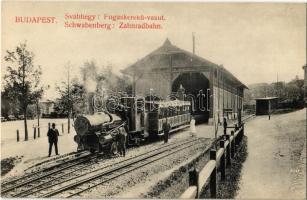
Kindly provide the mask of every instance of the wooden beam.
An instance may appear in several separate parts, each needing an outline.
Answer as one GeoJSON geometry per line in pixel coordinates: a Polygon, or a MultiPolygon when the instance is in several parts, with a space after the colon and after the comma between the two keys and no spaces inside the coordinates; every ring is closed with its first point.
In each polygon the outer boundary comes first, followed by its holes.
{"type": "Polygon", "coordinates": [[[178,198],[183,199],[195,199],[197,196],[197,186],[191,186],[178,198]]]}

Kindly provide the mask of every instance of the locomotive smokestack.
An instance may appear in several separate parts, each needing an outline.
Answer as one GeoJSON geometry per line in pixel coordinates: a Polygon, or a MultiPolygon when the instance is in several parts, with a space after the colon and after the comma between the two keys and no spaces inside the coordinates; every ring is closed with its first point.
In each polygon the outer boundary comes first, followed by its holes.
{"type": "Polygon", "coordinates": [[[94,103],[94,97],[95,93],[93,92],[89,92],[88,95],[88,99],[87,106],[88,114],[94,114],[95,110],[94,103]]]}

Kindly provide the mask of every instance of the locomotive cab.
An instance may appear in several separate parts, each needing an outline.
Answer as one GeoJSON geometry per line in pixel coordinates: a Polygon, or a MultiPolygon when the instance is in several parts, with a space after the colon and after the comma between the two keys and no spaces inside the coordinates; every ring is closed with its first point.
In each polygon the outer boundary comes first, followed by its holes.
{"type": "Polygon", "coordinates": [[[127,122],[128,136],[128,142],[129,146],[134,144],[139,145],[141,141],[145,139],[148,135],[145,131],[145,108],[144,110],[145,103],[145,99],[142,97],[122,97],[121,100],[121,104],[124,105],[125,110],[124,115],[122,118],[126,118],[122,120],[124,120],[127,122]]]}

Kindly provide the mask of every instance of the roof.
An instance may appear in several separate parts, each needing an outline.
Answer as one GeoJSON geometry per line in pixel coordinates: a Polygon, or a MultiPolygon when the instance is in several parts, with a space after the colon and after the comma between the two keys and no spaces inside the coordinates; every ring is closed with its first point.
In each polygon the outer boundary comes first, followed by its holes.
{"type": "Polygon", "coordinates": [[[177,100],[166,101],[168,100],[160,101],[154,101],[153,103],[157,104],[158,105],[160,106],[158,107],[171,107],[182,106],[186,105],[189,106],[191,105],[190,101],[184,101],[176,99],[177,100]]]}
{"type": "Polygon", "coordinates": [[[269,100],[278,99],[278,97],[264,97],[260,98],[255,98],[255,100],[269,100]]]}
{"type": "Polygon", "coordinates": [[[133,64],[122,70],[122,73],[131,74],[131,75],[137,71],[143,71],[141,72],[151,71],[154,69],[162,69],[169,68],[170,64],[170,57],[167,55],[174,55],[174,60],[172,60],[172,65],[179,68],[182,67],[193,66],[191,67],[200,66],[214,68],[222,71],[244,88],[249,88],[238,80],[235,76],[222,66],[216,64],[210,61],[188,51],[181,49],[174,45],[167,38],[163,45],[158,48],[147,55],[133,64]],[[175,58],[179,60],[179,62],[176,62],[175,58]]]}

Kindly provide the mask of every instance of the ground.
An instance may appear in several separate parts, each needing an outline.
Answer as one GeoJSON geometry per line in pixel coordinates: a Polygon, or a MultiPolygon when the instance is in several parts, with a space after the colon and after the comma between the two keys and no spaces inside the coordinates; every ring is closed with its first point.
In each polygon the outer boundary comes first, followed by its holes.
{"type": "Polygon", "coordinates": [[[253,120],[246,124],[245,129],[245,133],[248,138],[248,156],[243,166],[239,188],[237,192],[236,198],[240,198],[244,199],[249,198],[258,199],[262,198],[271,199],[302,199],[306,198],[306,109],[301,110],[285,114],[272,115],[270,121],[267,116],[258,116],[253,120]]]}
{"type": "Polygon", "coordinates": [[[77,147],[76,143],[72,140],[75,134],[73,127],[71,127],[71,133],[67,135],[67,119],[41,119],[41,129],[40,138],[33,139],[33,133],[32,126],[38,121],[34,120],[30,120],[28,125],[29,129],[29,141],[24,141],[22,126],[23,128],[23,121],[21,120],[1,123],[1,161],[8,161],[13,159],[16,157],[20,158],[18,162],[10,162],[10,164],[6,162],[6,165],[13,167],[11,171],[8,170],[2,178],[14,176],[22,174],[25,170],[34,165],[38,163],[53,159],[56,157],[53,148],[52,157],[48,159],[48,140],[47,136],[48,122],[56,123],[59,130],[60,134],[58,145],[59,147],[59,151],[61,155],[70,153],[76,151],[77,147]],[[19,142],[16,141],[16,129],[19,128],[21,138],[19,142]],[[62,128],[61,124],[64,124],[64,133],[62,133],[62,128]]]}
{"type": "MultiPolygon", "coordinates": [[[[20,142],[25,140],[24,139],[24,121],[22,120],[16,120],[18,121],[13,121],[1,122],[1,146],[3,147],[8,145],[15,144],[17,139],[17,130],[19,130],[20,140],[20,142]]],[[[42,137],[46,137],[47,132],[48,128],[48,123],[55,123],[60,133],[62,133],[62,124],[64,129],[64,133],[67,133],[67,119],[50,119],[42,118],[44,119],[40,119],[40,136],[42,137]]],[[[28,126],[28,136],[29,140],[33,140],[33,135],[34,131],[32,127],[37,126],[37,119],[33,119],[35,120],[27,120],[28,126]]],[[[73,130],[72,123],[71,125],[71,130],[73,130]]]]}
{"type": "MultiPolygon", "coordinates": [[[[286,198],[302,197],[306,191],[306,156],[305,151],[306,147],[305,110],[302,110],[285,114],[273,115],[270,121],[267,116],[256,117],[245,124],[245,131],[247,147],[247,157],[242,168],[242,163],[245,159],[238,159],[238,165],[236,169],[241,170],[241,177],[240,172],[235,175],[235,191],[229,196],[221,195],[225,198],[286,198]]],[[[158,163],[146,169],[140,171],[133,176],[127,175],[125,179],[124,188],[122,184],[110,183],[109,188],[117,187],[117,192],[106,193],[104,197],[149,198],[153,197],[160,198],[172,198],[179,197],[182,191],[184,191],[188,183],[187,175],[183,180],[178,179],[170,182],[167,180],[178,167],[189,160],[194,154],[205,149],[210,144],[206,144],[203,148],[198,148],[182,156],[182,158],[175,156],[164,163],[158,163]],[[175,184],[168,189],[161,188],[171,184],[175,184]]],[[[48,151],[48,142],[45,133],[38,139],[34,140],[17,142],[13,140],[14,136],[5,134],[15,134],[13,130],[14,126],[6,124],[7,129],[5,129],[5,123],[2,123],[1,132],[1,160],[6,163],[7,171],[12,167],[14,168],[7,174],[1,177],[3,179],[21,174],[27,169],[36,164],[53,160],[70,153],[76,151],[77,146],[73,139],[75,133],[72,127],[71,134],[61,133],[61,123],[65,123],[67,120],[57,121],[61,135],[59,139],[59,144],[60,156],[47,157],[48,151]],[[7,132],[4,130],[12,130],[7,132]]],[[[213,126],[202,124],[196,127],[198,137],[211,138],[215,138],[213,126]]],[[[155,143],[128,150],[128,157],[132,156],[163,144],[160,140],[155,143]]],[[[172,134],[170,138],[170,142],[190,137],[189,128],[182,131],[172,134]]],[[[226,183],[219,192],[230,190],[226,183]]],[[[218,131],[218,135],[224,134],[221,125],[218,131]]],[[[122,158],[116,158],[106,162],[115,162],[122,158]]],[[[205,164],[207,157],[200,163],[205,164]]],[[[232,174],[228,174],[231,180],[233,178],[232,174]]],[[[87,197],[91,197],[89,192],[87,197]]]]}

